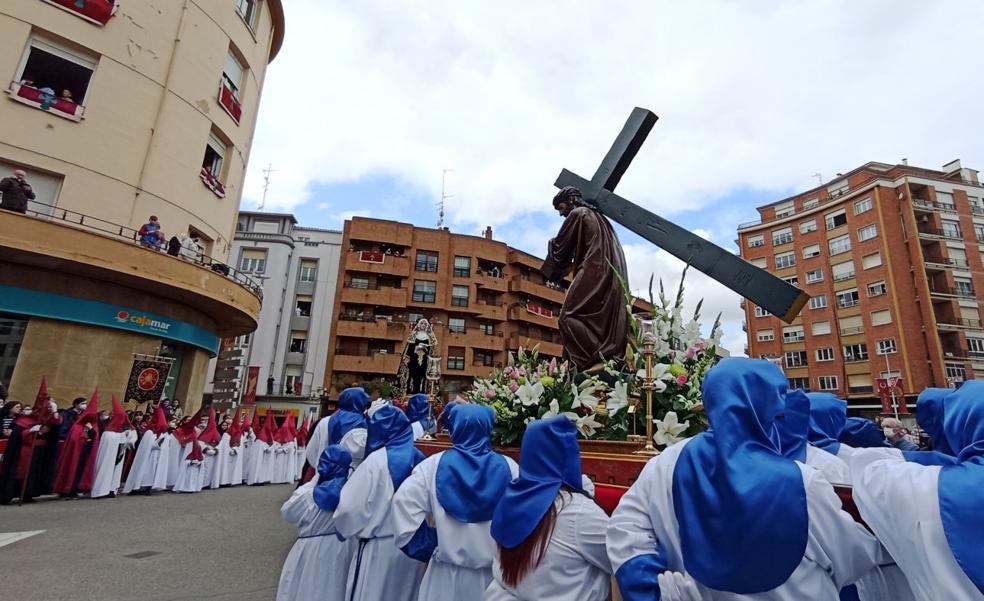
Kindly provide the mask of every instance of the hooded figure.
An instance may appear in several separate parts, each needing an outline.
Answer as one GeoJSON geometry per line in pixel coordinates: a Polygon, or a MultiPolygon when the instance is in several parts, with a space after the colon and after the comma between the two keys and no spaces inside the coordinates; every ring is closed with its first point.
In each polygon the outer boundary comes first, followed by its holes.
{"type": "Polygon", "coordinates": [[[427,433],[434,433],[436,423],[430,413],[430,397],[425,394],[414,394],[408,399],[406,413],[407,417],[411,424],[413,431],[415,441],[421,438],[427,433]]]}
{"type": "Polygon", "coordinates": [[[219,488],[221,477],[220,469],[222,465],[218,459],[219,453],[219,445],[222,439],[222,435],[218,429],[215,410],[213,405],[209,405],[208,419],[206,427],[197,437],[202,449],[203,459],[202,471],[203,477],[202,488],[219,488]]]}
{"type": "Polygon", "coordinates": [[[491,434],[495,417],[494,411],[488,405],[460,405],[455,409],[456,427],[452,436],[453,448],[433,455],[419,464],[395,494],[393,501],[393,524],[395,531],[395,545],[402,548],[410,544],[413,538],[424,524],[434,522],[439,543],[431,558],[420,587],[419,600],[434,600],[481,599],[492,578],[492,565],[495,554],[495,544],[490,534],[490,523],[497,504],[510,482],[519,472],[515,462],[493,451],[491,445],[491,434]]]}
{"type": "Polygon", "coordinates": [[[806,595],[819,599],[837,599],[839,591],[875,567],[881,551],[877,541],[841,509],[841,501],[819,471],[783,457],[771,434],[784,405],[788,380],[777,366],[763,360],[736,358],[724,360],[709,371],[703,383],[703,401],[711,427],[706,432],[675,444],[650,461],[614,512],[608,530],[608,550],[625,600],[651,598],[659,589],[658,573],[666,569],[686,573],[695,580],[703,599],[767,599],[771,601],[799,601],[806,595]]]}
{"type": "Polygon", "coordinates": [[[24,490],[22,502],[33,502],[33,497],[51,493],[56,470],[59,449],[58,440],[59,427],[63,418],[47,391],[46,381],[43,376],[35,402],[30,410],[25,408],[13,422],[0,470],[0,504],[9,504],[13,498],[19,498],[24,490]]]}
{"type": "Polygon", "coordinates": [[[289,414],[284,416],[283,422],[274,435],[273,456],[273,470],[270,481],[275,484],[284,484],[293,482],[296,469],[295,463],[296,451],[295,434],[292,427],[294,419],[289,414]]]}
{"type": "Polygon", "coordinates": [[[178,455],[178,468],[177,479],[172,489],[177,492],[192,493],[198,492],[202,489],[204,478],[202,467],[204,460],[203,448],[198,438],[202,431],[199,425],[204,407],[201,407],[192,418],[174,430],[173,436],[180,448],[178,455]]]}
{"type": "Polygon", "coordinates": [[[168,465],[172,454],[171,449],[174,439],[168,433],[168,425],[163,408],[159,404],[139,444],[129,473],[124,486],[123,493],[130,494],[136,492],[143,492],[148,495],[153,490],[163,490],[167,488],[168,465]]]}
{"type": "Polygon", "coordinates": [[[79,493],[87,493],[91,491],[95,477],[96,451],[99,447],[98,408],[98,392],[95,391],[82,412],[76,418],[69,430],[61,450],[54,485],[54,492],[60,496],[77,497],[79,493]]]}
{"type": "Polygon", "coordinates": [[[305,480],[304,475],[306,461],[306,448],[309,435],[310,421],[310,417],[306,416],[303,420],[301,426],[296,433],[295,440],[296,449],[295,452],[295,469],[294,480],[305,480]]]}
{"type": "Polygon", "coordinates": [[[984,482],[984,381],[968,381],[946,397],[943,430],[947,443],[956,453],[957,464],[948,466],[930,466],[901,461],[899,457],[884,459],[884,454],[861,451],[852,459],[851,466],[855,481],[854,496],[862,516],[904,571],[916,597],[922,601],[984,600],[984,558],[979,551],[984,541],[984,527],[982,493],[984,482]]]}
{"type": "MultiPolygon", "coordinates": [[[[868,419],[856,417],[850,417],[846,419],[844,427],[841,432],[839,440],[853,449],[864,448],[890,448],[891,446],[885,439],[881,429],[872,421],[868,419]]],[[[839,449],[839,453],[844,449],[839,449]]],[[[850,459],[849,455],[846,459],[850,459]]]]}
{"type": "Polygon", "coordinates": [[[953,389],[933,388],[927,388],[918,396],[916,412],[918,425],[931,437],[933,444],[933,451],[903,451],[902,454],[907,461],[928,465],[936,465],[943,466],[954,465],[958,462],[956,456],[949,444],[944,432],[944,397],[951,393],[953,389]]]}
{"type": "Polygon", "coordinates": [[[321,454],[326,447],[332,444],[342,444],[351,451],[353,458],[353,466],[358,466],[365,454],[366,428],[365,412],[370,400],[368,393],[361,387],[352,387],[342,391],[339,397],[336,411],[318,422],[307,444],[306,455],[307,464],[316,469],[321,454]]]}
{"type": "Polygon", "coordinates": [[[334,511],[338,505],[341,492],[350,472],[351,454],[341,445],[332,445],[324,451],[319,461],[316,478],[300,486],[280,509],[283,518],[298,528],[298,537],[284,563],[277,592],[277,601],[290,601],[345,600],[347,574],[352,558],[359,546],[358,539],[340,540],[334,527],[334,511]]]}
{"type": "Polygon", "coordinates": [[[847,446],[840,443],[840,436],[846,422],[847,402],[829,393],[819,392],[806,394],[809,398],[809,418],[808,445],[805,462],[819,470],[828,481],[835,484],[848,485],[851,481],[849,468],[844,458],[839,456],[843,446],[845,447],[845,458],[849,453],[847,446]]]}
{"type": "MultiPolygon", "coordinates": [[[[587,601],[599,601],[608,598],[611,569],[605,547],[605,531],[608,518],[600,507],[588,496],[582,476],[577,430],[568,417],[559,416],[531,422],[524,433],[520,453],[519,476],[509,484],[494,511],[491,524],[491,534],[498,546],[498,552],[494,554],[493,579],[484,598],[493,601],[549,599],[575,599],[587,601]]],[[[457,435],[464,426],[462,411],[468,406],[455,407],[453,415],[453,432],[457,435]]]]}
{"type": "Polygon", "coordinates": [[[95,477],[90,495],[93,499],[107,496],[114,497],[121,484],[125,455],[127,447],[131,447],[137,442],[137,435],[129,421],[124,409],[115,395],[112,395],[112,411],[110,419],[100,437],[96,458],[95,477]]]}
{"type": "MultiPolygon", "coordinates": [[[[360,546],[351,566],[348,579],[352,587],[348,592],[348,601],[416,601],[425,564],[411,558],[395,545],[392,512],[392,496],[424,456],[413,445],[412,427],[403,411],[391,405],[382,405],[370,411],[366,447],[366,457],[354,472],[342,490],[339,504],[335,511],[335,527],[344,539],[358,539],[360,546]]],[[[413,543],[417,550],[406,549],[420,559],[433,542],[432,531],[425,530],[413,543]]]]}
{"type": "MultiPolygon", "coordinates": [[[[275,424],[271,409],[268,408],[261,427],[257,430],[253,429],[256,437],[250,447],[251,460],[250,458],[251,467],[247,484],[267,484],[273,480],[274,466],[275,424]]],[[[254,414],[254,429],[259,418],[254,414]]]]}
{"type": "Polygon", "coordinates": [[[253,454],[256,435],[260,429],[258,411],[254,410],[253,414],[251,419],[247,408],[243,415],[243,431],[242,444],[243,482],[247,483],[251,481],[251,477],[253,466],[253,454]]]}
{"type": "Polygon", "coordinates": [[[218,457],[222,464],[220,468],[220,486],[240,485],[243,480],[243,439],[242,426],[238,415],[233,415],[229,429],[223,435],[218,447],[219,452],[218,457]]]}

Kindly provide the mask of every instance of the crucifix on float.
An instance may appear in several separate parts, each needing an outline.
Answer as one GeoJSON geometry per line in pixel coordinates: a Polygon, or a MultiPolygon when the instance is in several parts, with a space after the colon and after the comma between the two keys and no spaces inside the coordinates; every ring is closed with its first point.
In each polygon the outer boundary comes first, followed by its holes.
{"type": "Polygon", "coordinates": [[[619,278],[627,281],[624,258],[616,236],[606,216],[788,323],[794,320],[810,297],[797,287],[675,224],[615,194],[615,188],[658,119],[651,111],[636,107],[590,181],[563,168],[555,183],[560,191],[554,199],[554,207],[566,218],[558,235],[550,241],[547,258],[542,269],[548,280],[558,280],[573,271],[574,279],[566,297],[559,324],[565,349],[581,370],[596,370],[600,359],[621,359],[626,346],[627,314],[619,278]]]}

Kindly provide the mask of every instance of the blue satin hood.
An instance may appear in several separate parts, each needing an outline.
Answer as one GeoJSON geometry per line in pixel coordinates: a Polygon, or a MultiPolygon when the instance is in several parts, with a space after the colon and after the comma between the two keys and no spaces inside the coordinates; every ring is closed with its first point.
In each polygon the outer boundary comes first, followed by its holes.
{"type": "Polygon", "coordinates": [[[941,468],[938,487],[941,519],[949,547],[961,568],[984,595],[984,556],[979,549],[984,537],[984,520],[981,515],[981,496],[984,489],[984,381],[969,381],[946,397],[943,429],[950,447],[957,451],[958,465],[941,468]]]}
{"type": "Polygon", "coordinates": [[[847,419],[847,403],[833,394],[821,392],[807,393],[810,403],[810,418],[809,441],[811,445],[837,455],[840,445],[840,436],[845,426],[847,419]]]}
{"type": "Polygon", "coordinates": [[[328,445],[340,444],[345,434],[354,429],[367,427],[364,413],[370,397],[362,387],[354,387],[343,390],[339,397],[336,412],[332,414],[328,425],[328,445]]]}
{"type": "Polygon", "coordinates": [[[880,428],[872,421],[865,418],[851,417],[846,419],[844,427],[841,432],[839,439],[842,443],[855,448],[867,448],[890,447],[891,445],[886,441],[880,428]]]}
{"type": "Polygon", "coordinates": [[[412,429],[409,421],[403,411],[391,405],[386,405],[375,411],[368,421],[367,434],[366,455],[384,448],[387,454],[388,468],[395,491],[410,474],[412,470],[424,457],[422,453],[414,447],[412,429]]]}
{"type": "Polygon", "coordinates": [[[313,496],[315,502],[320,509],[327,511],[334,511],[338,506],[341,490],[347,480],[352,459],[350,452],[341,445],[331,445],[324,450],[319,458],[318,469],[318,482],[314,489],[313,496]]]}
{"type": "Polygon", "coordinates": [[[408,418],[411,423],[427,419],[429,415],[429,396],[425,394],[415,394],[408,399],[406,413],[408,418]]]}
{"type": "Polygon", "coordinates": [[[946,388],[927,388],[918,396],[916,406],[916,417],[918,425],[931,437],[933,444],[933,451],[953,456],[957,454],[950,446],[944,431],[944,398],[954,390],[946,388]]]}
{"type": "Polygon", "coordinates": [[[447,430],[449,435],[453,437],[453,411],[455,407],[467,403],[463,403],[459,401],[450,401],[445,406],[439,418],[439,420],[447,430]]]}
{"type": "Polygon", "coordinates": [[[495,509],[491,526],[491,534],[498,544],[505,548],[515,548],[526,540],[544,517],[563,486],[582,493],[580,450],[577,440],[577,431],[573,423],[563,415],[547,419],[534,421],[529,424],[522,439],[519,466],[521,475],[510,483],[495,509]]]}
{"type": "Polygon", "coordinates": [[[491,434],[495,418],[495,411],[490,407],[474,404],[457,406],[454,413],[455,425],[452,435],[453,448],[442,453],[436,474],[436,499],[450,516],[459,521],[469,523],[485,522],[491,520],[497,503],[511,480],[511,471],[505,458],[491,449],[491,434]]]}
{"type": "Polygon", "coordinates": [[[775,420],[775,430],[776,434],[770,437],[777,445],[784,457],[802,462],[806,462],[806,451],[810,422],[810,402],[805,392],[800,389],[795,389],[787,393],[784,399],[784,408],[782,412],[782,419],[775,420]]]}
{"type": "Polygon", "coordinates": [[[787,379],[775,365],[763,360],[733,358],[724,360],[708,372],[703,384],[703,398],[710,425],[709,430],[691,439],[680,453],[673,474],[673,506],[679,528],[684,568],[696,580],[713,589],[743,594],[768,591],[786,582],[803,558],[807,543],[809,523],[805,488],[799,464],[784,457],[773,438],[776,417],[783,411],[787,392],[787,379]]]}

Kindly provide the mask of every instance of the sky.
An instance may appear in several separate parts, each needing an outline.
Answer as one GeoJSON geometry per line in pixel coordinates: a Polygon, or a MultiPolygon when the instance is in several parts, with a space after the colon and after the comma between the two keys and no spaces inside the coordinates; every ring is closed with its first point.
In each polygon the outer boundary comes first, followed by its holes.
{"type": "MultiPolygon", "coordinates": [[[[264,169],[273,166],[264,210],[294,212],[302,225],[337,229],[354,214],[435,227],[444,173],[445,225],[456,233],[479,234],[490,224],[497,239],[540,256],[562,221],[552,209],[553,182],[563,167],[590,178],[634,106],[652,109],[660,119],[617,188],[618,194],[734,252],[737,224],[758,218],[755,208],[816,186],[869,161],[900,162],[936,169],[958,157],[967,167],[984,169],[984,55],[979,44],[984,5],[980,0],[753,0],[625,1],[460,0],[378,1],[291,0],[286,3],[286,35],[283,48],[267,72],[241,208],[254,211],[263,196],[264,169]]],[[[741,355],[745,342],[738,296],[703,275],[691,273],[686,282],[689,307],[702,298],[708,325],[720,311],[725,327],[724,346],[741,355]]],[[[620,227],[632,289],[644,291],[651,274],[676,287],[683,263],[620,227]]]]}

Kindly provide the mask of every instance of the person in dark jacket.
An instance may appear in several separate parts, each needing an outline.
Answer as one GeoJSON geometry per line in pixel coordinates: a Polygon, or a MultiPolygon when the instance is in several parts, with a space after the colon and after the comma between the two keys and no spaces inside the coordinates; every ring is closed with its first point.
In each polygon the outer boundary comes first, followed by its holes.
{"type": "Polygon", "coordinates": [[[86,403],[87,399],[84,397],[78,397],[73,400],[72,407],[62,412],[62,423],[59,429],[59,440],[65,440],[72,425],[78,417],[86,408],[86,403]]]}
{"type": "Polygon", "coordinates": [[[26,181],[26,172],[20,169],[15,169],[12,177],[7,177],[0,180],[0,194],[2,194],[2,200],[0,200],[0,208],[21,213],[26,213],[29,201],[36,199],[31,185],[26,181]]]}

